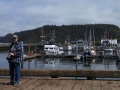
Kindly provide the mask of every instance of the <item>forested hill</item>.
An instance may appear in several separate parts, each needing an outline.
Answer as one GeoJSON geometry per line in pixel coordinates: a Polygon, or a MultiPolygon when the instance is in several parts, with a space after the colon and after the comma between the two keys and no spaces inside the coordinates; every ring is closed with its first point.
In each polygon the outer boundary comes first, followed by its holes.
{"type": "MultiPolygon", "coordinates": [[[[13,33],[16,34],[19,36],[19,40],[22,41],[24,41],[24,43],[39,43],[41,39],[40,38],[42,32],[40,31],[43,29],[45,37],[46,36],[45,40],[48,41],[50,38],[50,31],[51,33],[54,29],[56,34],[55,33],[56,39],[55,37],[56,43],[64,43],[64,42],[68,35],[69,35],[71,41],[82,39],[85,39],[85,33],[87,36],[86,38],[88,38],[90,32],[90,30],[93,34],[94,32],[95,40],[101,40],[103,33],[105,32],[109,33],[109,38],[118,38],[116,39],[120,40],[120,28],[118,26],[110,24],[93,24],[81,25],[77,24],[79,25],[64,25],[60,26],[52,25],[45,25],[45,26],[30,30],[29,30],[18,32],[13,33]]],[[[0,37],[0,42],[11,42],[12,38],[11,38],[13,34],[7,34],[7,35],[1,38],[0,37]]]]}

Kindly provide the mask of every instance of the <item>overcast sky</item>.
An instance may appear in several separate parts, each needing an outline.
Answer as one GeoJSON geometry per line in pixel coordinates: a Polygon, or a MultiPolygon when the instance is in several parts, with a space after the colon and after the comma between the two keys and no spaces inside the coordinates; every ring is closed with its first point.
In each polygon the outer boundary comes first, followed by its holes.
{"type": "Polygon", "coordinates": [[[11,33],[28,30],[30,29],[34,29],[38,27],[42,27],[44,25],[60,25],[83,24],[93,24],[97,23],[97,24],[101,23],[106,24],[112,24],[116,25],[120,27],[120,0],[0,0],[0,36],[3,36],[9,33],[11,33]]]}

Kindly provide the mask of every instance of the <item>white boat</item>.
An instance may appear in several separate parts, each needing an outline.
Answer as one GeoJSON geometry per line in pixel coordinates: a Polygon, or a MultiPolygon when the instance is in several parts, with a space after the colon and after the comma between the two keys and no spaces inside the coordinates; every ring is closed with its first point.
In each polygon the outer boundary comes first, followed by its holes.
{"type": "Polygon", "coordinates": [[[59,50],[62,50],[63,52],[63,46],[62,48],[60,45],[59,50]]]}
{"type": "Polygon", "coordinates": [[[65,47],[64,45],[64,50],[68,51],[72,51],[73,49],[71,45],[66,45],[65,47]]]}
{"type": "Polygon", "coordinates": [[[113,48],[112,48],[110,43],[109,40],[102,40],[101,43],[102,48],[104,52],[113,52],[113,48]]]}
{"type": "Polygon", "coordinates": [[[117,39],[109,39],[109,36],[107,32],[104,32],[103,38],[101,40],[101,45],[104,52],[113,52],[115,47],[117,46],[117,39]],[[106,39],[106,37],[107,37],[107,38],[106,39]]]}
{"type": "Polygon", "coordinates": [[[61,49],[56,45],[55,44],[55,29],[51,34],[51,38],[49,42],[47,43],[49,44],[44,45],[44,51],[47,56],[53,56],[57,55],[64,54],[64,51],[63,50],[59,50],[61,49]]]}
{"type": "Polygon", "coordinates": [[[68,34],[66,41],[65,39],[65,43],[64,50],[68,51],[72,51],[73,49],[71,44],[70,43],[69,35],[68,34]]]}
{"type": "Polygon", "coordinates": [[[107,49],[107,48],[103,50],[106,52],[113,52],[113,49],[111,48],[107,49]]]}
{"type": "Polygon", "coordinates": [[[60,50],[58,46],[54,45],[45,45],[44,48],[45,54],[48,55],[54,55],[52,56],[64,54],[64,51],[60,50]]]}
{"type": "Polygon", "coordinates": [[[72,59],[76,60],[80,60],[82,56],[83,55],[78,55],[72,59]]]}
{"type": "Polygon", "coordinates": [[[96,51],[91,49],[90,51],[89,49],[90,54],[93,56],[97,55],[96,54],[96,51]]]}

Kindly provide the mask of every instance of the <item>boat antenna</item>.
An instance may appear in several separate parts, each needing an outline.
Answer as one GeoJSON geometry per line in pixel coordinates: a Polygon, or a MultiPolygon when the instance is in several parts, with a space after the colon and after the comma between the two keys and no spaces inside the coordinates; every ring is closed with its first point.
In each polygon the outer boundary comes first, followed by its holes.
{"type": "Polygon", "coordinates": [[[50,43],[52,44],[56,44],[55,37],[56,39],[55,34],[55,28],[52,32],[50,31],[51,32],[51,36],[50,43]]]}
{"type": "Polygon", "coordinates": [[[93,34],[94,46],[95,48],[95,40],[94,29],[94,24],[93,27],[93,34]]]}
{"type": "Polygon", "coordinates": [[[41,43],[40,41],[41,45],[43,45],[45,44],[45,37],[47,36],[44,36],[43,29],[42,27],[41,32],[41,37],[40,35],[41,41],[41,43]]]}

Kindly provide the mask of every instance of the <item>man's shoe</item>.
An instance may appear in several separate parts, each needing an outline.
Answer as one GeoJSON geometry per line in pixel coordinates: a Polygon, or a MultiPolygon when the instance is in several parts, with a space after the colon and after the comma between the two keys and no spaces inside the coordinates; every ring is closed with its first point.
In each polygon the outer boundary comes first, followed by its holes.
{"type": "Polygon", "coordinates": [[[11,82],[11,85],[14,85],[14,82],[11,82]]]}
{"type": "Polygon", "coordinates": [[[20,85],[20,83],[14,83],[15,87],[16,86],[20,85]]]}
{"type": "Polygon", "coordinates": [[[14,82],[9,82],[7,83],[5,84],[7,85],[14,85],[14,82]]]}

